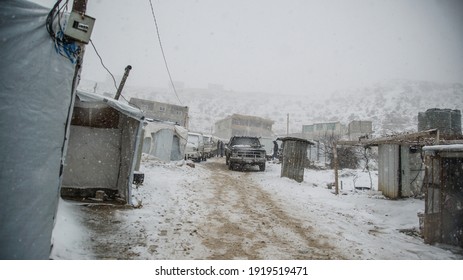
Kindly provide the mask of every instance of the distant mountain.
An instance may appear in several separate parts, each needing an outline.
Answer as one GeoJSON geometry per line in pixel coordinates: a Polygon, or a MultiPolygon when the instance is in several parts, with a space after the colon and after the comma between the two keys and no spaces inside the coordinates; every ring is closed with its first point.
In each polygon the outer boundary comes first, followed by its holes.
{"type": "MultiPolygon", "coordinates": [[[[432,82],[400,80],[394,80],[386,83],[377,84],[366,88],[343,92],[335,92],[329,100],[335,100],[333,105],[336,110],[342,109],[343,113],[338,117],[341,122],[347,123],[355,119],[361,119],[372,120],[375,133],[377,136],[399,132],[417,131],[418,119],[418,112],[423,112],[431,108],[436,108],[463,109],[463,84],[445,84],[432,82]]],[[[333,118],[335,114],[330,114],[328,119],[333,118]]]]}
{"type": "MultiPolygon", "coordinates": [[[[213,129],[215,122],[235,113],[263,117],[275,121],[273,129],[276,134],[286,134],[287,118],[289,113],[289,129],[291,133],[301,132],[302,125],[323,122],[339,121],[346,125],[353,120],[372,120],[374,133],[378,136],[400,132],[417,131],[417,114],[431,108],[463,109],[463,84],[449,84],[421,81],[393,80],[364,88],[341,91],[336,91],[329,96],[314,98],[310,96],[281,95],[253,92],[239,92],[217,89],[177,89],[178,99],[172,90],[164,89],[132,88],[123,89],[125,98],[135,97],[186,106],[190,107],[190,129],[210,133],[213,129]]],[[[88,82],[82,82],[80,88],[93,91],[94,83],[88,82]]]]}

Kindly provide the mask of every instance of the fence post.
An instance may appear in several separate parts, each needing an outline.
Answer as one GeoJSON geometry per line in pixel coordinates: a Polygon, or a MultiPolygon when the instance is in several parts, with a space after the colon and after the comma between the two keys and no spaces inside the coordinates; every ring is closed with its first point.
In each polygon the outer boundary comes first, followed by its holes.
{"type": "Polygon", "coordinates": [[[336,142],[333,142],[333,155],[335,179],[335,194],[338,195],[339,193],[338,176],[338,162],[337,151],[337,147],[336,142]]]}

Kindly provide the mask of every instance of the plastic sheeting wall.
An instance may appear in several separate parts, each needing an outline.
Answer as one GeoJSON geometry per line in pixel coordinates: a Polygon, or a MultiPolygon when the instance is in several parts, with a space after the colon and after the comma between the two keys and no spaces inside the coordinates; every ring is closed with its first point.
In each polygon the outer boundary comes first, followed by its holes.
{"type": "Polygon", "coordinates": [[[148,122],[144,130],[144,135],[143,152],[151,155],[165,162],[181,160],[184,158],[188,134],[188,131],[184,128],[180,126],[161,122],[148,122]]]}
{"type": "Polygon", "coordinates": [[[1,0],[0,5],[0,30],[1,46],[0,59],[2,67],[0,67],[0,159],[0,259],[48,259],[51,247],[51,238],[59,196],[61,162],[63,157],[66,126],[72,100],[71,92],[74,67],[67,59],[56,53],[53,42],[46,31],[45,22],[49,10],[27,1],[1,0]]]}
{"type": "Polygon", "coordinates": [[[152,132],[152,144],[151,154],[159,159],[164,161],[169,162],[171,158],[171,154],[173,141],[173,132],[175,131],[168,129],[162,129],[153,134],[152,132]]]}

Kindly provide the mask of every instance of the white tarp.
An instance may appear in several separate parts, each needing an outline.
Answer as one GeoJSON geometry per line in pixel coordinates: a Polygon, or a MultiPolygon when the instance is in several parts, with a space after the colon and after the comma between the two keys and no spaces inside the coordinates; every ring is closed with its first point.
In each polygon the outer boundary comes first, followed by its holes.
{"type": "Polygon", "coordinates": [[[143,152],[151,155],[165,162],[181,160],[184,158],[188,134],[188,130],[184,127],[167,122],[157,121],[147,121],[144,130],[143,152]]]}
{"type": "Polygon", "coordinates": [[[65,151],[65,143],[66,127],[72,101],[72,84],[74,65],[66,58],[57,53],[53,42],[47,32],[45,24],[49,10],[30,2],[18,0],[1,0],[0,5],[0,59],[1,63],[0,74],[0,194],[0,259],[48,259],[51,247],[51,238],[59,195],[61,172],[61,164],[65,151]]]}

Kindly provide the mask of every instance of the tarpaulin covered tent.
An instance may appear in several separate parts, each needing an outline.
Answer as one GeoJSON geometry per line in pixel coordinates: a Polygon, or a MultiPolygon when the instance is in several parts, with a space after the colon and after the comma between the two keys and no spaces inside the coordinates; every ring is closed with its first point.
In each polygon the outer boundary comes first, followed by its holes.
{"type": "Polygon", "coordinates": [[[185,151],[188,135],[188,129],[170,122],[158,121],[147,121],[144,130],[143,153],[149,154],[165,162],[181,160],[184,159],[185,151]]]}
{"type": "Polygon", "coordinates": [[[78,90],[72,117],[69,144],[64,169],[63,181],[61,191],[62,197],[95,197],[96,192],[100,190],[105,192],[108,196],[130,204],[131,190],[133,179],[133,174],[137,161],[137,151],[140,145],[144,117],[142,111],[119,101],[99,95],[84,92],[78,90]]]}
{"type": "Polygon", "coordinates": [[[0,259],[48,259],[51,247],[51,238],[58,201],[61,176],[61,166],[65,152],[67,127],[73,99],[72,86],[74,66],[69,59],[57,53],[54,42],[47,32],[45,24],[49,10],[28,1],[12,0],[1,0],[0,5],[0,32],[1,44],[0,59],[1,63],[0,72],[0,243],[0,259]]]}

